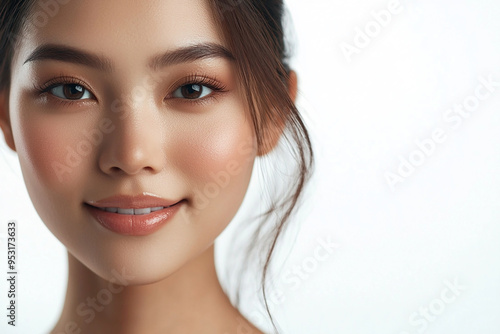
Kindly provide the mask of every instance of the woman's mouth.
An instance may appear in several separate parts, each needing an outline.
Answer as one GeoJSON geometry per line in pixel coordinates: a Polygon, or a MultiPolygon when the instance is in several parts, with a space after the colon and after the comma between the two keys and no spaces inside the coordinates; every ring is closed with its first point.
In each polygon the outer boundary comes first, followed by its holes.
{"type": "Polygon", "coordinates": [[[84,206],[90,214],[100,225],[113,232],[124,235],[139,236],[149,235],[162,227],[168,221],[173,217],[185,200],[181,200],[176,202],[155,196],[147,195],[143,194],[138,196],[120,195],[111,197],[101,200],[84,202],[84,206]]]}

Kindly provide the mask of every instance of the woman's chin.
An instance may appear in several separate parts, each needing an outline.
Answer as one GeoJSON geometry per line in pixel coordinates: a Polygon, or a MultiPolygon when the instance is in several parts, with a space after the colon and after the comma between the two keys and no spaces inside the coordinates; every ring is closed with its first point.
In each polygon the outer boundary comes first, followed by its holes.
{"type": "Polygon", "coordinates": [[[116,257],[103,255],[98,257],[75,256],[71,255],[70,266],[80,267],[79,270],[82,274],[90,276],[95,275],[109,282],[124,286],[134,286],[151,284],[156,283],[169,277],[178,271],[186,263],[175,259],[175,262],[162,261],[154,257],[130,257],[124,256],[116,257]]]}

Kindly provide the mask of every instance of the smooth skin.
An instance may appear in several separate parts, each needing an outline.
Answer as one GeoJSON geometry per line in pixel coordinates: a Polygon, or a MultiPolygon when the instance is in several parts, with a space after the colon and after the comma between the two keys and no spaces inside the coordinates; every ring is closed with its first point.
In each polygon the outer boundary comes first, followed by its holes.
{"type": "MultiPolygon", "coordinates": [[[[59,12],[42,28],[29,23],[13,59],[10,88],[0,92],[0,123],[6,142],[18,155],[27,189],[34,206],[44,223],[68,250],[69,280],[63,312],[52,333],[218,333],[262,333],[231,305],[218,280],[214,262],[214,241],[229,223],[241,205],[249,183],[255,158],[268,153],[258,149],[243,90],[237,79],[234,61],[217,54],[194,60],[174,62],[151,68],[151,60],[171,51],[202,43],[227,47],[213,20],[207,3],[201,0],[174,1],[86,0],[61,5],[59,12]],[[144,191],[172,200],[185,200],[178,213],[155,233],[144,236],[126,236],[115,233],[98,224],[82,203],[119,194],[138,195],[144,191]],[[47,56],[29,60],[34,50],[43,45],[54,45],[72,48],[106,60],[100,68],[93,63],[47,56]],[[200,98],[189,99],[181,88],[205,77],[197,87],[202,93],[200,98]],[[214,188],[207,187],[221,171],[230,174],[229,182],[214,188]],[[68,160],[68,151],[78,153],[68,160]],[[209,87],[215,83],[221,91],[209,87]]],[[[289,83],[289,95],[294,99],[297,92],[297,76],[292,71],[289,83]]],[[[270,148],[276,145],[282,129],[277,127],[273,138],[264,138],[270,148]]]]}

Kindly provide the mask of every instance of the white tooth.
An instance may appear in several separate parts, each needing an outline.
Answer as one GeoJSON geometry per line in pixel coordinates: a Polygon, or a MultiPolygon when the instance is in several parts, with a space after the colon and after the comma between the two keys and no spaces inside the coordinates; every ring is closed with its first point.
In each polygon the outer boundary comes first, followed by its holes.
{"type": "Polygon", "coordinates": [[[132,215],[134,214],[134,210],[133,208],[129,209],[128,208],[126,209],[118,208],[117,211],[119,214],[125,214],[132,215]]]}
{"type": "Polygon", "coordinates": [[[139,215],[147,214],[151,213],[151,209],[149,208],[143,208],[139,209],[134,209],[134,214],[139,215]]]}
{"type": "Polygon", "coordinates": [[[97,207],[99,209],[103,211],[105,211],[105,208],[97,207]]]}
{"type": "Polygon", "coordinates": [[[118,211],[118,208],[109,207],[111,208],[106,208],[105,211],[115,213],[118,211]]]}
{"type": "Polygon", "coordinates": [[[161,206],[159,207],[155,207],[151,208],[151,212],[157,211],[162,209],[165,208],[161,206]]]}

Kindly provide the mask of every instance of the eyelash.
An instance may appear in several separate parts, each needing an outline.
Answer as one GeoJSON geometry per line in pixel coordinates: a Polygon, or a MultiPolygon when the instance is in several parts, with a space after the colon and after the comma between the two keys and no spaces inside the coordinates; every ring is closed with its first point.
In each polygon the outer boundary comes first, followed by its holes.
{"type": "MultiPolygon", "coordinates": [[[[171,98],[181,100],[185,103],[200,104],[205,104],[210,100],[217,97],[218,94],[226,91],[226,86],[215,78],[212,78],[207,75],[191,74],[177,82],[173,85],[170,93],[163,99],[165,100],[171,98]],[[188,99],[176,98],[172,96],[176,91],[177,89],[188,85],[198,85],[206,87],[213,91],[211,94],[205,97],[197,99],[188,99]]],[[[39,95],[50,94],[50,90],[59,86],[66,85],[80,85],[95,98],[95,94],[92,93],[92,90],[87,88],[87,84],[80,79],[68,76],[59,76],[42,85],[34,84],[34,88],[37,90],[39,95]]],[[[86,100],[76,100],[62,99],[56,96],[52,96],[56,99],[57,103],[68,106],[87,102],[86,100]]]]}
{"type": "Polygon", "coordinates": [[[226,86],[218,80],[216,77],[212,78],[207,75],[191,74],[177,82],[172,86],[171,92],[166,96],[164,100],[171,98],[182,100],[185,103],[204,104],[212,99],[217,98],[218,94],[222,93],[226,91],[226,86]],[[211,94],[205,97],[198,99],[184,99],[172,97],[176,90],[187,85],[198,85],[206,87],[213,91],[211,94]]]}
{"type": "MultiPolygon", "coordinates": [[[[65,76],[60,76],[53,79],[42,85],[34,84],[34,88],[37,90],[39,95],[47,94],[54,95],[50,93],[53,88],[64,85],[68,85],[72,84],[81,86],[95,97],[91,90],[87,88],[87,84],[81,80],[73,77],[65,76]]],[[[65,106],[69,106],[81,103],[84,103],[88,101],[82,100],[76,100],[62,99],[56,96],[52,96],[57,102],[65,106]]]]}

